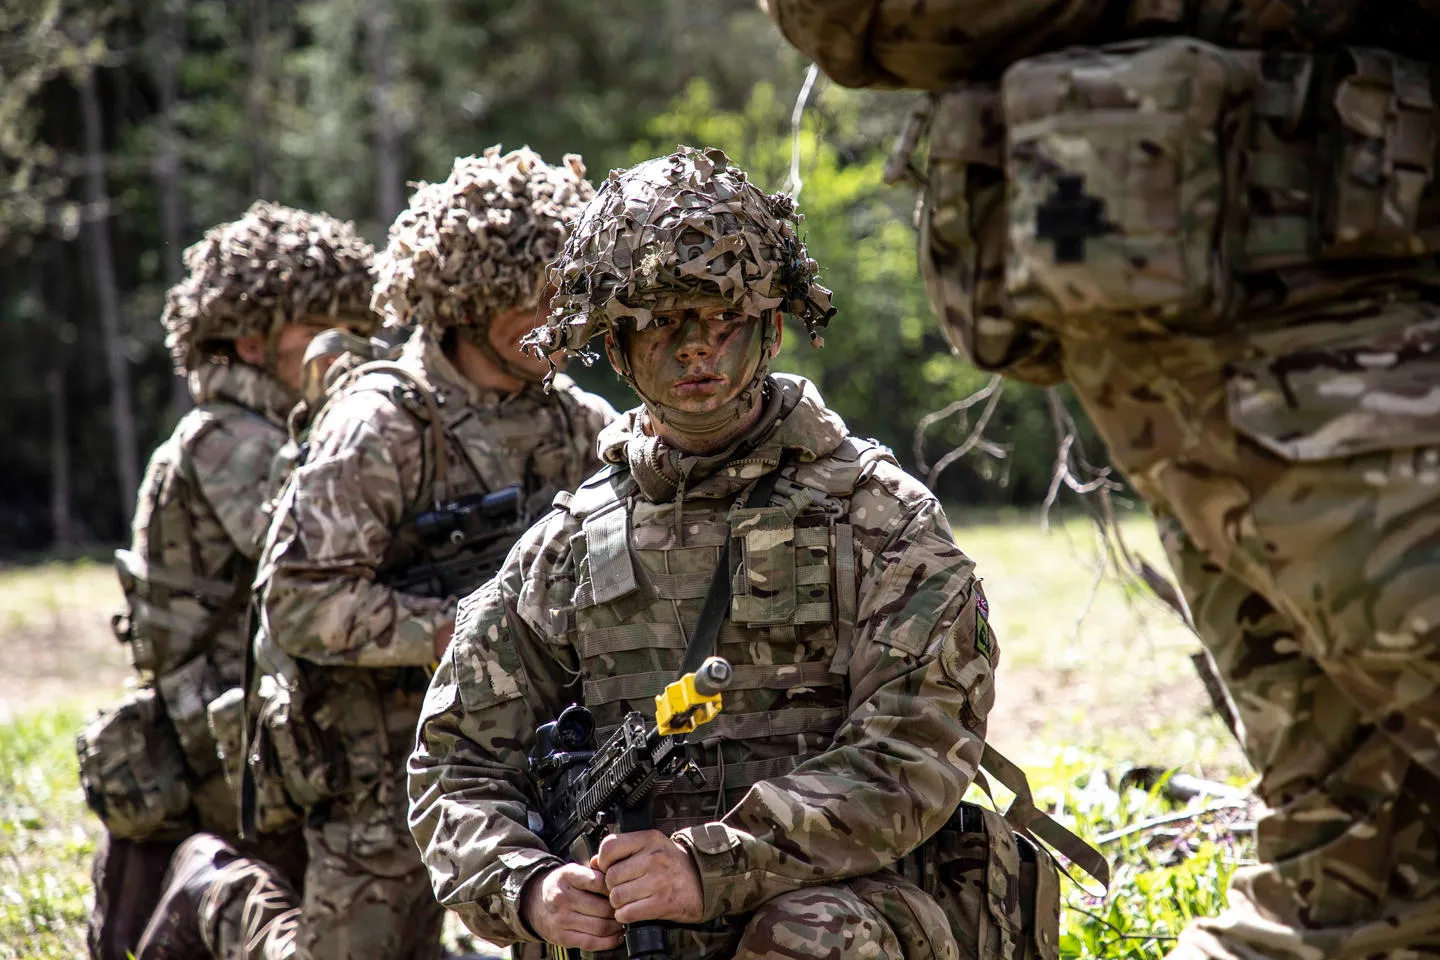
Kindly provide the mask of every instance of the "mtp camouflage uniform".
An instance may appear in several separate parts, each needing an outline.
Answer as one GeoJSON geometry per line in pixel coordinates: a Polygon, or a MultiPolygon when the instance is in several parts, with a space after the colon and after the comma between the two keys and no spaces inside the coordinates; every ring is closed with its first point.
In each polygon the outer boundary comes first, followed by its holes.
{"type": "MultiPolygon", "coordinates": [[[[724,545],[731,544],[733,590],[716,651],[735,666],[722,714],[693,737],[703,782],[679,779],[654,796],[656,824],[691,853],[701,881],[705,923],[671,928],[668,947],[678,960],[706,957],[956,957],[961,955],[932,881],[939,870],[975,867],[967,957],[981,954],[977,943],[1041,936],[1021,922],[1017,877],[985,848],[950,846],[924,868],[908,855],[950,821],[980,762],[998,651],[972,561],[959,550],[937,501],[877,444],[853,438],[807,380],[763,372],[757,388],[760,421],[717,455],[688,455],[652,435],[650,403],[625,415],[600,435],[605,467],[524,536],[498,576],[461,604],[455,639],[432,679],[410,765],[411,823],[438,898],[480,936],[501,943],[536,941],[519,914],[526,883],[563,862],[534,831],[540,812],[527,771],[536,728],[574,701],[593,711],[601,742],[631,709],[652,713],[655,695],[675,677],[724,545]],[[741,506],[757,479],[780,467],[774,494],[762,507],[741,506]]],[[[536,334],[547,350],[579,350],[596,331],[619,337],[663,310],[721,297],[733,310],[765,321],[782,304],[812,331],[833,312],[796,235],[789,199],[764,197],[721,152],[684,150],[613,176],[593,201],[553,272],[559,292],[550,325],[536,334]]]]}
{"type": "Polygon", "coordinates": [[[590,191],[577,157],[553,168],[525,150],[460,159],[446,183],[422,186],[392,229],[388,247],[378,258],[375,303],[389,323],[416,326],[395,363],[360,366],[326,401],[313,422],[303,454],[277,501],[256,584],[262,620],[256,643],[258,719],[250,756],[259,780],[280,781],[303,816],[308,862],[301,899],[286,903],[274,881],[252,873],[253,887],[209,904],[208,922],[233,955],[362,958],[438,957],[442,911],[432,898],[405,822],[404,764],[410,750],[436,636],[453,622],[457,596],[396,581],[418,565],[454,554],[450,542],[422,542],[416,516],[446,503],[519,485],[529,503],[543,505],[595,469],[595,436],[614,415],[608,404],[564,379],[550,395],[536,382],[509,394],[483,390],[460,374],[442,346],[462,326],[483,332],[493,314],[515,307],[540,306],[544,268],[590,191]]]}
{"type": "MultiPolygon", "coordinates": [[[[372,252],[348,223],[259,202],[240,220],[212,230],[185,254],[188,277],[170,291],[163,319],[176,368],[187,376],[194,405],[151,458],[136,503],[131,547],[117,552],[117,566],[128,609],[116,619],[117,635],[128,644],[142,683],[119,707],[95,720],[80,737],[81,779],[89,801],[109,831],[94,865],[96,900],[89,930],[92,956],[122,958],[138,945],[176,844],[197,829],[237,842],[238,815],[206,713],[226,690],[239,687],[248,635],[247,604],[264,531],[265,483],[297,393],[271,372],[239,361],[231,345],[245,335],[275,336],[285,323],[338,324],[368,331],[372,252]]],[[[280,842],[246,847],[290,870],[297,862],[280,842]]]]}
{"type": "Polygon", "coordinates": [[[1128,478],[1152,505],[1202,638],[1228,688],[1267,809],[1257,828],[1260,864],[1236,872],[1227,913],[1192,926],[1173,957],[1410,958],[1440,951],[1440,558],[1433,533],[1440,521],[1440,294],[1435,43],[1440,7],[1429,1],[1302,0],[944,3],[770,0],[768,7],[791,39],[843,83],[933,89],[928,197],[920,218],[922,267],[952,339],[977,365],[1036,383],[1070,382],[1128,478]]]}

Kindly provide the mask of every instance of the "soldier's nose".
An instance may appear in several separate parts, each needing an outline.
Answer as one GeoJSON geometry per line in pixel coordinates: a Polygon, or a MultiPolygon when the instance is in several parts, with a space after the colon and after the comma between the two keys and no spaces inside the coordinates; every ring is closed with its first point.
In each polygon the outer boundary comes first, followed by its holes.
{"type": "Polygon", "coordinates": [[[701,325],[697,323],[686,323],[677,339],[676,357],[683,362],[706,358],[710,356],[712,352],[711,346],[704,337],[701,325]]]}

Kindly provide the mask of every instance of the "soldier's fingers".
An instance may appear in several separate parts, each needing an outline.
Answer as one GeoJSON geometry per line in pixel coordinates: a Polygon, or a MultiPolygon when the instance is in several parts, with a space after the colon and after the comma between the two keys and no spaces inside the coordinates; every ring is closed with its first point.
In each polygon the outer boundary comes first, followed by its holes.
{"type": "Polygon", "coordinates": [[[577,890],[595,894],[602,898],[608,897],[608,889],[605,874],[597,870],[586,868],[570,870],[567,874],[571,886],[577,890]]]}
{"type": "Polygon", "coordinates": [[[612,893],[616,887],[653,873],[657,867],[664,866],[656,861],[652,851],[647,850],[621,860],[602,874],[607,893],[612,893]]]}
{"type": "Polygon", "coordinates": [[[649,899],[666,896],[665,885],[652,876],[642,876],[633,880],[611,888],[608,903],[615,909],[617,917],[619,909],[625,906],[649,899]]]}
{"type": "Polygon", "coordinates": [[[616,936],[622,934],[622,927],[609,914],[607,903],[607,913],[604,917],[575,912],[566,915],[561,922],[562,928],[576,934],[603,938],[616,936]]]}
{"type": "Polygon", "coordinates": [[[647,830],[628,833],[610,834],[603,839],[599,848],[595,862],[601,871],[608,871],[614,864],[643,850],[654,847],[658,841],[670,842],[667,836],[655,830],[647,830]]]}
{"type": "Polygon", "coordinates": [[[672,919],[668,914],[669,904],[665,899],[659,896],[650,896],[627,904],[623,907],[616,910],[615,915],[616,921],[621,924],[628,924],[650,920],[661,920],[672,919]]]}
{"type": "Polygon", "coordinates": [[[610,901],[606,896],[577,890],[572,890],[567,896],[563,905],[575,914],[604,919],[608,920],[613,918],[613,909],[610,901]]]}

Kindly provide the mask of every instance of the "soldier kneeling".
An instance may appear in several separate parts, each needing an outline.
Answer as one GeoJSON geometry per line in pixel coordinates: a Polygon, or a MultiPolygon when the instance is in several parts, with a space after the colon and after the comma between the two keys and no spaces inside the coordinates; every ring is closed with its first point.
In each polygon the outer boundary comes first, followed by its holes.
{"type": "MultiPolygon", "coordinates": [[[[719,151],[685,149],[611,177],[590,204],[550,274],[559,294],[534,343],[545,353],[578,352],[602,334],[608,359],[643,402],[599,435],[603,468],[523,536],[497,577],[460,604],[455,636],[430,685],[410,766],[411,824],[439,900],[479,935],[498,943],[541,942],[593,952],[618,947],[624,924],[665,920],[672,958],[1029,956],[1016,941],[1044,936],[1053,957],[1053,902],[1043,923],[1011,892],[1012,916],[954,925],[937,874],[906,857],[952,822],[981,761],[997,651],[981,588],[936,499],[874,442],[854,438],[808,380],[769,372],[788,312],[817,339],[834,310],[798,237],[792,200],[762,193],[719,151]],[[527,770],[536,729],[574,701],[589,707],[601,742],[630,710],[640,710],[695,657],[703,606],[719,589],[725,597],[714,650],[735,666],[723,713],[691,738],[702,777],[676,779],[653,797],[655,829],[607,836],[589,863],[571,863],[543,843],[527,770]]],[[[1020,869],[1015,837],[994,813],[966,807],[977,818],[978,864],[992,863],[984,834],[1000,836],[1020,869]]],[[[1038,851],[1021,839],[1032,868],[1038,851]]]]}

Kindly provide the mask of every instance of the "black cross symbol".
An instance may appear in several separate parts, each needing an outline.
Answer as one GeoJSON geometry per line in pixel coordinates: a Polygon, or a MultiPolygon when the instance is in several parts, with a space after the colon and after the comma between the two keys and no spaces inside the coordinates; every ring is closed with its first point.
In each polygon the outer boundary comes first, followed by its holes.
{"type": "Polygon", "coordinates": [[[1085,260],[1084,244],[1086,239],[1113,232],[1115,227],[1104,219],[1105,201],[1084,193],[1084,176],[1068,175],[1057,177],[1055,191],[1037,210],[1036,237],[1053,241],[1055,263],[1079,263],[1085,260]]]}

